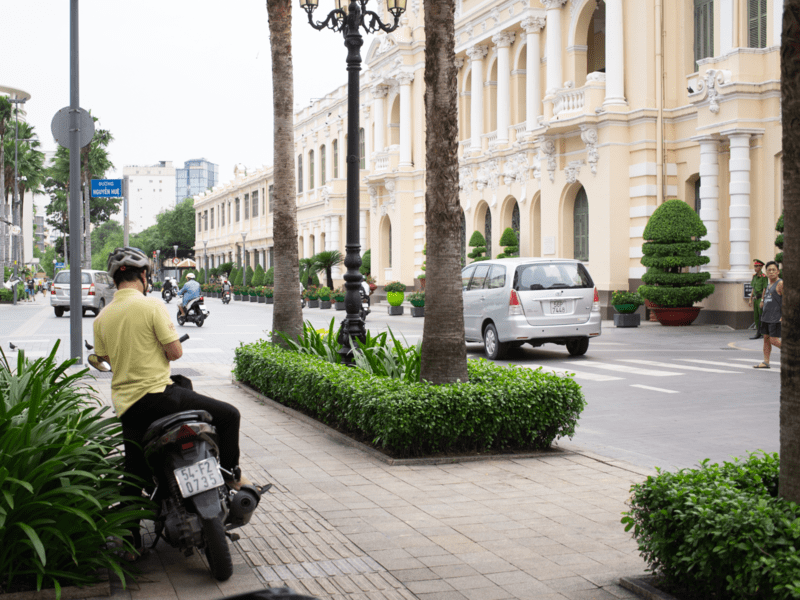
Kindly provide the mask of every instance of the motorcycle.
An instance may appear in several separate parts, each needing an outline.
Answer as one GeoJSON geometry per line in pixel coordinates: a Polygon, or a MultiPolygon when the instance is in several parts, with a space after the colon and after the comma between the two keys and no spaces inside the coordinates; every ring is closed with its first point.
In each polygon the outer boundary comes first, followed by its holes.
{"type": "MultiPolygon", "coordinates": [[[[203,410],[189,410],[166,416],[153,422],[146,431],[143,442],[145,458],[152,472],[155,487],[150,498],[156,504],[154,521],[156,536],[151,549],[162,539],[188,556],[192,555],[195,549],[204,550],[213,577],[223,582],[233,574],[233,566],[227,539],[238,540],[239,535],[230,531],[249,522],[263,494],[271,488],[271,484],[258,488],[252,485],[243,485],[239,491],[234,490],[224,481],[219,463],[218,436],[209,413],[203,410]]],[[[87,361],[97,370],[107,372],[112,367],[95,354],[90,354],[87,361]]],[[[172,376],[175,383],[191,389],[191,381],[183,376],[172,376]]],[[[225,472],[232,478],[238,479],[239,473],[225,472]]],[[[185,335],[180,338],[181,343],[190,337],[185,335]]]]}
{"type": "Polygon", "coordinates": [[[228,290],[223,292],[222,299],[222,304],[226,304],[230,303],[231,299],[231,292],[228,290]]]}
{"type": "Polygon", "coordinates": [[[180,307],[178,309],[177,320],[179,325],[183,326],[186,322],[195,323],[198,327],[202,327],[206,318],[208,318],[210,313],[204,306],[204,299],[202,295],[189,302],[188,306],[185,307],[186,315],[181,314],[180,307]]]}
{"type": "Polygon", "coordinates": [[[162,298],[167,304],[170,303],[171,299],[173,298],[173,294],[171,290],[171,289],[164,288],[162,291],[162,298]]]}

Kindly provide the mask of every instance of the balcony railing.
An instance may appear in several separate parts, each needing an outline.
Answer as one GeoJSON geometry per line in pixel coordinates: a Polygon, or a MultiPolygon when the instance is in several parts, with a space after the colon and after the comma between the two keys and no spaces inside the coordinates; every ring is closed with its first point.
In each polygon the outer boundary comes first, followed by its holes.
{"type": "Polygon", "coordinates": [[[585,93],[583,89],[565,90],[558,92],[554,100],[554,108],[553,112],[554,116],[558,116],[567,113],[583,111],[585,103],[585,93]]]}

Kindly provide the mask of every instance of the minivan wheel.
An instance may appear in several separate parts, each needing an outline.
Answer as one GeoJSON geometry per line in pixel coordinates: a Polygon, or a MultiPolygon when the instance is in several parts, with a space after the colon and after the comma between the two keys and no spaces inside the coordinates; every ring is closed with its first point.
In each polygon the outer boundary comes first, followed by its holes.
{"type": "Polygon", "coordinates": [[[497,331],[493,323],[489,323],[484,330],[483,337],[486,357],[493,361],[501,358],[506,354],[508,347],[508,343],[500,343],[497,331]]]}
{"type": "Polygon", "coordinates": [[[60,318],[61,317],[63,316],[64,312],[64,308],[62,307],[55,307],[54,310],[55,316],[60,318]]]}
{"type": "Polygon", "coordinates": [[[566,345],[568,351],[571,356],[580,356],[584,355],[587,351],[589,346],[589,338],[581,338],[579,339],[569,340],[566,345]]]}

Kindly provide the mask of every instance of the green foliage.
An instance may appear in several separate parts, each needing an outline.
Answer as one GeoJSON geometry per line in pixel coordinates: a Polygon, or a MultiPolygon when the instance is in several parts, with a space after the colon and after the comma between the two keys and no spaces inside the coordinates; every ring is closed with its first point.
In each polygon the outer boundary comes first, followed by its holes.
{"type": "Polygon", "coordinates": [[[344,258],[338,250],[334,250],[330,251],[322,251],[315,255],[312,259],[314,265],[313,268],[318,272],[325,272],[326,278],[326,283],[329,288],[333,288],[332,273],[332,269],[333,267],[342,263],[344,258]]]}
{"type": "Polygon", "coordinates": [[[13,369],[3,353],[0,363],[0,487],[0,586],[5,592],[21,584],[33,585],[37,589],[54,587],[59,596],[63,585],[84,585],[96,582],[98,569],[109,569],[124,579],[130,568],[106,542],[108,538],[122,538],[137,525],[140,518],[152,518],[147,500],[123,496],[119,481],[123,468],[123,457],[118,448],[121,443],[121,425],[92,394],[93,390],[78,383],[88,370],[67,375],[67,370],[76,360],[57,364],[58,341],[48,356],[31,363],[21,351],[13,369]]]}
{"type": "Polygon", "coordinates": [[[644,283],[637,291],[641,297],[663,307],[688,307],[714,293],[714,285],[705,283],[711,275],[706,272],[694,273],[684,272],[685,268],[707,264],[710,259],[698,253],[710,247],[710,241],[695,239],[708,233],[699,216],[684,201],[673,199],[665,202],[655,210],[644,230],[643,257],[640,262],[648,268],[642,278],[644,283]]]}
{"type": "Polygon", "coordinates": [[[777,222],[775,229],[778,233],[776,237],[774,245],[780,249],[781,251],[776,254],[774,260],[782,266],[783,261],[784,231],[784,214],[782,213],[777,222]]]}
{"type": "Polygon", "coordinates": [[[408,299],[412,306],[417,307],[423,307],[425,304],[425,291],[416,291],[409,294],[408,299]]]}
{"type": "Polygon", "coordinates": [[[263,296],[267,298],[272,298],[274,295],[274,289],[271,287],[264,287],[263,290],[263,296]]]}
{"type": "Polygon", "coordinates": [[[345,300],[346,291],[344,287],[340,286],[333,291],[332,297],[335,302],[344,302],[345,300]]]}
{"type": "Polygon", "coordinates": [[[405,292],[407,286],[399,281],[395,281],[387,284],[383,289],[387,292],[405,292]]]}
{"type": "Polygon", "coordinates": [[[323,286],[318,289],[318,296],[320,300],[329,301],[331,297],[332,293],[331,287],[323,286]]]}
{"type": "MultiPolygon", "coordinates": [[[[303,410],[323,422],[367,437],[375,444],[400,455],[414,455],[469,450],[482,451],[512,447],[547,448],[556,438],[574,435],[577,420],[585,405],[584,395],[572,378],[522,368],[497,366],[485,360],[468,361],[469,382],[443,385],[375,375],[334,362],[336,335],[333,322],[320,351],[331,353],[332,361],[284,349],[265,341],[240,346],[235,353],[235,374],[238,379],[254,387],[267,396],[290,407],[303,410]]],[[[410,362],[412,351],[404,355],[410,362]]],[[[372,356],[385,356],[382,350],[372,356]]],[[[395,356],[395,367],[402,358],[395,356]]]]}
{"type": "Polygon", "coordinates": [[[519,252],[518,239],[516,234],[512,228],[508,227],[504,231],[498,244],[504,247],[504,253],[499,254],[497,258],[505,258],[518,256],[519,252]]]}
{"type": "Polygon", "coordinates": [[[486,242],[484,236],[477,230],[473,232],[468,243],[469,247],[476,247],[485,246],[486,242]]]}
{"type": "Polygon", "coordinates": [[[218,274],[228,274],[229,278],[234,266],[234,262],[226,262],[219,265],[218,270],[218,274]]]}
{"type": "Polygon", "coordinates": [[[626,305],[642,306],[643,302],[642,298],[637,293],[633,293],[625,291],[618,291],[613,291],[611,303],[613,306],[626,305]]]}
{"type": "Polygon", "coordinates": [[[311,285],[305,289],[304,294],[306,299],[311,301],[319,299],[319,288],[315,285],[311,285]]]}
{"type": "MultiPolygon", "coordinates": [[[[3,285],[0,289],[0,301],[7,302],[13,302],[13,289],[6,289],[3,285]]],[[[4,277],[3,282],[8,281],[13,274],[13,269],[9,267],[4,267],[4,277]]],[[[17,285],[17,299],[24,297],[24,287],[21,283],[17,285]]]]}
{"type": "Polygon", "coordinates": [[[241,286],[243,285],[244,269],[242,268],[237,268],[235,271],[235,279],[231,280],[233,285],[241,286]]]}
{"type": "Polygon", "coordinates": [[[474,249],[468,254],[468,258],[472,258],[474,262],[489,260],[490,257],[485,255],[487,252],[485,237],[477,230],[473,232],[468,245],[474,249]]]}
{"type": "Polygon", "coordinates": [[[201,268],[197,270],[197,279],[198,283],[203,284],[205,284],[205,269],[201,268]]]}
{"type": "Polygon", "coordinates": [[[274,286],[274,267],[271,267],[265,271],[264,278],[264,285],[274,286]]]}
{"type": "Polygon", "coordinates": [[[252,268],[248,265],[245,272],[246,276],[246,281],[248,286],[252,286],[253,284],[254,272],[252,268]]]}
{"type": "Polygon", "coordinates": [[[263,268],[259,262],[254,272],[252,284],[255,287],[261,287],[265,285],[264,280],[264,272],[263,268]]]}
{"type": "Polygon", "coordinates": [[[622,520],[626,531],[632,530],[641,554],[651,569],[674,585],[689,589],[698,597],[708,598],[781,600],[800,597],[800,556],[796,550],[800,545],[800,506],[778,497],[779,462],[777,454],[754,454],[746,460],[710,465],[708,459],[702,461],[700,469],[684,469],[674,473],[662,472],[631,488],[630,508],[622,520]]]}
{"type": "Polygon", "coordinates": [[[362,257],[362,263],[360,267],[359,266],[359,271],[365,276],[371,274],[371,249],[369,249],[363,253],[362,257]]]}

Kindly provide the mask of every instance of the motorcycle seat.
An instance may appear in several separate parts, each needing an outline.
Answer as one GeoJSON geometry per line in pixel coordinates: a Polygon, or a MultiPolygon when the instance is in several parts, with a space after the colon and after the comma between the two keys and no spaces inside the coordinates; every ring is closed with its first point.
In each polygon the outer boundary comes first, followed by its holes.
{"type": "Polygon", "coordinates": [[[163,417],[151,423],[146,432],[143,443],[145,445],[154,438],[158,437],[176,424],[201,421],[199,422],[211,423],[212,419],[211,414],[204,410],[192,410],[188,411],[184,411],[163,417]]]}

